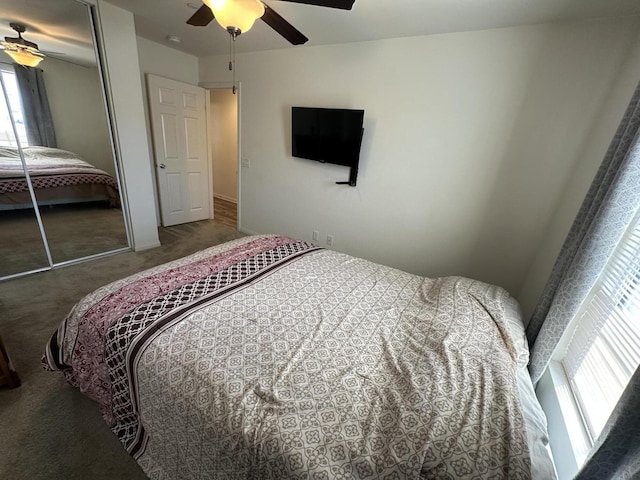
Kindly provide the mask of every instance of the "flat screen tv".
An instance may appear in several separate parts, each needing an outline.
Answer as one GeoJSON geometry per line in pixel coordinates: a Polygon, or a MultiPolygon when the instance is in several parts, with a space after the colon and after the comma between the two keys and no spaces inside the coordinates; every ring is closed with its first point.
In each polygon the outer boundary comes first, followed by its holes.
{"type": "Polygon", "coordinates": [[[300,107],[292,107],[292,155],[295,157],[357,168],[359,160],[363,129],[364,110],[318,108],[300,107]]]}

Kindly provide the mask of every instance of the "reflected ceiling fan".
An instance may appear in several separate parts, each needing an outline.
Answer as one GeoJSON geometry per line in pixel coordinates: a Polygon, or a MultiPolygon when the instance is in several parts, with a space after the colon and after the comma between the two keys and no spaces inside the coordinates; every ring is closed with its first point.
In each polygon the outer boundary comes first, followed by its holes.
{"type": "MultiPolygon", "coordinates": [[[[188,24],[195,26],[206,26],[215,18],[217,22],[231,34],[234,40],[237,35],[250,29],[254,22],[260,17],[268,25],[293,45],[302,45],[309,39],[270,7],[259,0],[203,0],[204,4],[187,20],[188,24]]],[[[290,2],[347,10],[351,10],[355,0],[281,0],[290,2]]]]}
{"type": "Polygon", "coordinates": [[[18,37],[5,37],[4,41],[0,41],[0,49],[2,49],[18,64],[31,67],[35,67],[43,60],[45,56],[39,49],[37,44],[24,39],[21,34],[27,30],[24,25],[16,23],[9,23],[10,27],[17,32],[18,37]]]}

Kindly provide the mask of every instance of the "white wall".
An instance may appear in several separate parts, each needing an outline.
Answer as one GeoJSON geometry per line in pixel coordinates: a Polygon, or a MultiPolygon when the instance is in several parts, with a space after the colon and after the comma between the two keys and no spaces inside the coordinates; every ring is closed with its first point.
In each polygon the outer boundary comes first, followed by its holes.
{"type": "MultiPolygon", "coordinates": [[[[241,229],[251,232],[276,232],[309,239],[314,229],[334,236],[333,248],[426,276],[461,274],[501,285],[517,295],[565,186],[583,151],[583,146],[622,64],[626,61],[640,24],[637,17],[610,20],[511,28],[320,47],[311,47],[238,55],[236,66],[241,86],[241,156],[250,160],[251,167],[241,169],[241,229]],[[357,188],[334,184],[347,179],[347,168],[291,158],[290,109],[292,105],[365,109],[365,130],[357,188]]],[[[228,81],[227,56],[200,59],[200,82],[228,81]]]]}
{"type": "Polygon", "coordinates": [[[151,169],[153,173],[153,189],[156,208],[156,224],[160,226],[160,213],[156,179],[155,175],[156,171],[152,138],[149,116],[146,75],[152,74],[197,86],[199,77],[198,70],[198,62],[197,57],[183,53],[163,45],[148,40],[137,36],[137,47],[140,64],[140,70],[144,101],[144,110],[147,134],[147,146],[151,154],[151,169]]]}
{"type": "Polygon", "coordinates": [[[128,219],[134,250],[140,250],[160,245],[155,214],[155,206],[150,156],[146,139],[147,133],[145,126],[144,105],[140,76],[133,14],[106,2],[98,0],[100,34],[106,59],[106,72],[111,99],[112,111],[116,125],[116,142],[120,157],[123,191],[127,200],[128,219]]]}
{"type": "Polygon", "coordinates": [[[93,165],[113,175],[115,171],[108,121],[105,110],[101,83],[97,67],[81,66],[49,56],[42,64],[49,103],[53,118],[58,148],[75,152],[93,165]]]}
{"type": "Polygon", "coordinates": [[[237,112],[237,95],[234,95],[230,89],[211,89],[210,93],[209,128],[209,138],[211,146],[213,185],[213,194],[227,200],[237,202],[238,186],[237,167],[238,163],[237,126],[238,119],[237,112]]]}
{"type": "Polygon", "coordinates": [[[528,314],[532,312],[547,280],[567,234],[619,124],[640,79],[640,29],[638,29],[634,43],[626,54],[613,83],[595,116],[595,120],[579,153],[574,162],[574,167],[553,212],[534,258],[527,273],[519,296],[524,312],[528,314]]]}

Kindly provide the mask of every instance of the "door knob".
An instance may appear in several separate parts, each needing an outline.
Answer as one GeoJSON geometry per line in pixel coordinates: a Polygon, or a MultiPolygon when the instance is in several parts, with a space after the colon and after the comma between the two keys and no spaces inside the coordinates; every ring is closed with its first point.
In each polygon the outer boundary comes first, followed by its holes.
{"type": "Polygon", "coordinates": [[[163,163],[158,166],[162,169],[165,169],[166,167],[167,166],[163,163]]]}

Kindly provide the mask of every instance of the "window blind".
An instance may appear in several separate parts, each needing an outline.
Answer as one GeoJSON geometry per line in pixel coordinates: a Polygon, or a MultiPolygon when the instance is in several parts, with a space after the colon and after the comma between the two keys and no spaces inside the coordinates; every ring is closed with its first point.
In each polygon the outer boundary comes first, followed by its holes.
{"type": "Polygon", "coordinates": [[[636,214],[635,218],[608,263],[580,312],[578,325],[569,343],[562,363],[591,437],[595,439],[600,433],[631,377],[640,363],[640,215],[636,214]]]}

